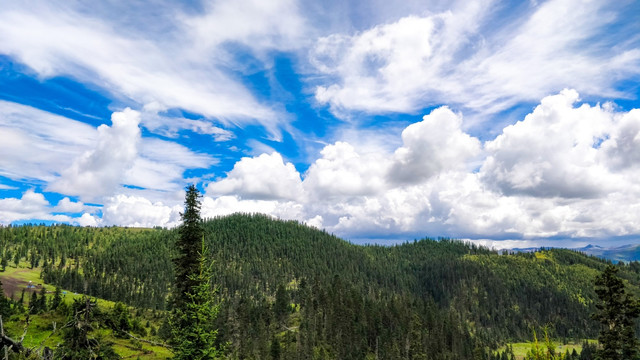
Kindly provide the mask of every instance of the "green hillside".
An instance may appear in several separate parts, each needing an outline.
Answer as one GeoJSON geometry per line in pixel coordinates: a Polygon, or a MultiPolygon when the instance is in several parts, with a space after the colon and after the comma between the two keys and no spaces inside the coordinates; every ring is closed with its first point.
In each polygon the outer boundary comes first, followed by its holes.
{"type": "MultiPolygon", "coordinates": [[[[223,306],[217,320],[220,343],[228,343],[227,352],[232,358],[270,358],[271,351],[279,351],[281,358],[333,358],[340,359],[385,358],[424,358],[428,359],[473,358],[474,353],[496,349],[506,343],[530,340],[533,329],[549,324],[554,337],[561,339],[596,338],[599,327],[588,316],[594,309],[593,279],[607,265],[606,261],[567,250],[554,249],[533,253],[502,254],[457,241],[425,239],[391,247],[354,245],[324,232],[290,221],[279,221],[263,215],[234,215],[205,221],[206,238],[214,264],[214,277],[223,306]]],[[[177,231],[164,229],[88,228],[65,226],[21,226],[0,228],[2,259],[9,267],[0,277],[5,283],[13,278],[9,270],[15,263],[41,270],[42,282],[75,292],[124,303],[157,315],[148,319],[160,330],[173,275],[171,258],[177,231]]],[[[640,277],[637,264],[622,266],[620,273],[633,293],[639,293],[640,277]]],[[[162,330],[159,335],[149,337],[161,342],[162,330]]]]}

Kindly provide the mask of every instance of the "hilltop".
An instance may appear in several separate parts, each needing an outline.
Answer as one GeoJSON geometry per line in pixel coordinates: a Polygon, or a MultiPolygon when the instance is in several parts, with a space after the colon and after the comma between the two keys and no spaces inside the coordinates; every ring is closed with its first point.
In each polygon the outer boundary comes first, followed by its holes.
{"type": "MultiPolygon", "coordinates": [[[[229,352],[239,357],[267,353],[276,338],[282,353],[294,358],[301,354],[321,353],[330,358],[360,358],[376,353],[383,358],[401,357],[409,352],[431,354],[430,359],[469,355],[478,347],[489,349],[514,341],[530,340],[532,329],[550,324],[554,337],[568,339],[595,338],[598,327],[588,316],[594,309],[593,279],[609,262],[570,250],[552,249],[529,253],[504,254],[450,239],[423,239],[388,247],[354,245],[335,236],[293,221],[281,221],[262,215],[237,214],[205,221],[206,237],[222,307],[218,320],[221,342],[229,342],[229,352]],[[286,306],[277,308],[278,299],[286,306]]],[[[135,308],[162,313],[167,307],[167,299],[173,277],[171,261],[177,230],[121,228],[82,228],[61,225],[6,227],[0,229],[3,257],[7,262],[20,261],[40,271],[44,283],[108,300],[121,301],[135,308]]],[[[637,266],[620,266],[620,273],[633,293],[639,293],[640,276],[637,266]]],[[[0,274],[4,282],[8,273],[0,274]]]]}

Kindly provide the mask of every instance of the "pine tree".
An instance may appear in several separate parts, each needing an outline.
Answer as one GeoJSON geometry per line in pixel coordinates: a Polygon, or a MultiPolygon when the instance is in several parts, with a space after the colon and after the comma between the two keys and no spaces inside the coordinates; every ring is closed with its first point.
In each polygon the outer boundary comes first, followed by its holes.
{"type": "Polygon", "coordinates": [[[5,322],[6,321],[12,313],[11,303],[10,302],[5,296],[2,283],[0,280],[0,317],[1,315],[5,322]]]}
{"type": "Polygon", "coordinates": [[[45,312],[49,309],[47,308],[46,293],[46,289],[43,285],[40,291],[40,295],[38,299],[38,302],[37,307],[39,312],[45,312]]]}
{"type": "Polygon", "coordinates": [[[56,286],[56,287],[53,298],[52,298],[50,306],[50,309],[55,311],[58,307],[62,301],[62,292],[59,286],[56,286]]]}
{"type": "Polygon", "coordinates": [[[106,341],[99,335],[95,337],[89,337],[90,333],[94,330],[93,321],[94,323],[93,314],[97,306],[97,302],[90,300],[87,296],[80,299],[75,299],[72,307],[73,315],[63,331],[63,342],[56,349],[54,358],[65,360],[84,360],[88,359],[103,360],[119,359],[121,357],[115,353],[111,342],[106,341]]]}
{"type": "Polygon", "coordinates": [[[182,216],[183,223],[180,229],[180,238],[176,243],[179,255],[174,261],[176,275],[172,313],[170,318],[171,334],[171,342],[174,347],[174,360],[187,360],[214,359],[219,357],[222,353],[214,346],[218,331],[214,329],[214,323],[220,306],[215,300],[211,284],[211,270],[207,257],[207,250],[204,244],[204,232],[200,215],[200,194],[194,185],[190,185],[187,189],[185,201],[185,210],[182,216]]]}
{"type": "Polygon", "coordinates": [[[39,302],[38,298],[37,293],[36,291],[33,291],[31,295],[31,298],[29,302],[29,313],[32,314],[37,314],[39,311],[39,302]]]}
{"type": "Polygon", "coordinates": [[[601,302],[596,305],[598,312],[592,316],[602,324],[599,339],[602,348],[597,351],[598,358],[604,360],[629,360],[638,358],[638,342],[635,335],[635,320],[640,314],[640,304],[633,296],[625,292],[625,286],[623,282],[617,275],[618,270],[614,265],[609,265],[602,274],[597,277],[595,282],[597,295],[601,302]]]}
{"type": "Polygon", "coordinates": [[[217,349],[215,343],[218,332],[213,325],[219,311],[219,305],[215,300],[211,285],[211,272],[206,255],[206,249],[202,240],[202,250],[198,259],[198,273],[190,275],[189,279],[197,284],[191,291],[185,295],[187,299],[184,303],[184,307],[174,309],[172,320],[172,341],[174,345],[174,360],[201,359],[216,359],[223,354],[217,349]]]}
{"type": "Polygon", "coordinates": [[[180,307],[187,298],[186,294],[191,293],[192,289],[196,287],[197,283],[192,278],[192,274],[197,274],[199,269],[198,254],[204,233],[200,212],[201,205],[199,192],[193,184],[186,188],[185,207],[185,211],[181,215],[183,223],[179,229],[180,237],[176,242],[176,246],[179,254],[174,260],[175,271],[176,277],[174,293],[174,306],[180,307]]]}
{"type": "Polygon", "coordinates": [[[277,289],[275,302],[273,306],[274,315],[276,319],[279,324],[285,324],[289,311],[290,302],[289,295],[284,285],[280,284],[277,289]]]}

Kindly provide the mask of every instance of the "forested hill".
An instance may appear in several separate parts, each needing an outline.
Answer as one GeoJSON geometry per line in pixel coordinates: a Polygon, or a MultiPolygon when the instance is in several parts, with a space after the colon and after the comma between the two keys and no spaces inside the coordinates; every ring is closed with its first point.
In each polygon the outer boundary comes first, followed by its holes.
{"type": "MultiPolygon", "coordinates": [[[[413,350],[456,356],[469,355],[478,344],[495,345],[510,340],[530,339],[532,326],[551,325],[554,336],[572,338],[597,337],[598,327],[588,316],[594,309],[594,278],[608,262],[572,251],[556,249],[534,253],[502,254],[458,241],[425,239],[391,247],[354,245],[324,232],[290,221],[279,221],[263,215],[233,215],[205,221],[206,239],[213,261],[214,278],[224,305],[218,318],[221,341],[230,341],[231,352],[253,354],[268,351],[266,345],[279,333],[285,350],[319,352],[339,358],[362,358],[366,354],[385,352],[390,359],[413,350]]],[[[171,261],[177,229],[84,228],[59,225],[0,227],[0,236],[3,264],[28,259],[34,267],[41,267],[44,281],[71,290],[140,307],[165,310],[173,274],[171,261]]],[[[620,276],[627,280],[632,292],[638,293],[640,265],[620,265],[620,276]]]]}

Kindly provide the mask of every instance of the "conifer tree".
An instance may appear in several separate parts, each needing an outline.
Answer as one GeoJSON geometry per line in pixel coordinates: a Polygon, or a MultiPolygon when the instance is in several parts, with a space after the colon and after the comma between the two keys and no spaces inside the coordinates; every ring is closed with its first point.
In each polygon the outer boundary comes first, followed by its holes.
{"type": "Polygon", "coordinates": [[[9,300],[5,297],[2,283],[0,280],[0,316],[2,316],[2,318],[6,320],[12,313],[11,304],[9,300]]]}
{"type": "Polygon", "coordinates": [[[62,291],[59,286],[56,286],[53,298],[52,298],[50,306],[50,309],[55,311],[58,307],[62,301],[62,291]]]}
{"type": "Polygon", "coordinates": [[[207,250],[204,244],[204,232],[200,215],[200,194],[193,184],[187,188],[185,203],[185,211],[182,215],[183,223],[180,229],[180,238],[177,242],[179,256],[174,260],[176,277],[172,314],[170,318],[171,334],[171,342],[174,347],[174,360],[187,360],[214,359],[219,357],[222,353],[214,346],[218,331],[214,329],[214,322],[220,307],[215,300],[213,291],[211,287],[211,271],[207,257],[207,250]]]}
{"type": "Polygon", "coordinates": [[[617,276],[618,270],[615,266],[609,265],[602,274],[596,277],[596,293],[601,302],[596,305],[598,312],[592,317],[601,323],[602,327],[599,338],[602,348],[597,351],[598,358],[604,360],[629,360],[638,358],[638,342],[635,335],[635,320],[640,314],[640,305],[636,299],[625,291],[625,286],[622,280],[617,276]]]}
{"type": "Polygon", "coordinates": [[[36,291],[33,291],[29,302],[29,313],[32,314],[37,314],[39,311],[39,302],[38,298],[37,293],[36,291]]]}
{"type": "Polygon", "coordinates": [[[115,353],[111,342],[104,341],[99,334],[95,337],[90,337],[90,333],[94,331],[93,318],[93,314],[97,306],[97,301],[91,300],[86,296],[81,299],[75,299],[72,307],[73,315],[70,320],[65,326],[63,332],[63,341],[55,350],[55,359],[70,360],[84,360],[88,359],[97,360],[107,360],[118,359],[121,357],[115,353]]]}
{"type": "Polygon", "coordinates": [[[186,188],[185,205],[185,211],[181,215],[183,223],[179,230],[180,236],[176,243],[178,255],[174,260],[174,264],[176,277],[174,293],[174,306],[180,307],[187,298],[186,294],[190,293],[197,283],[191,278],[193,274],[198,274],[199,258],[198,254],[204,234],[200,212],[201,205],[200,200],[201,195],[195,186],[192,184],[186,188]]]}

